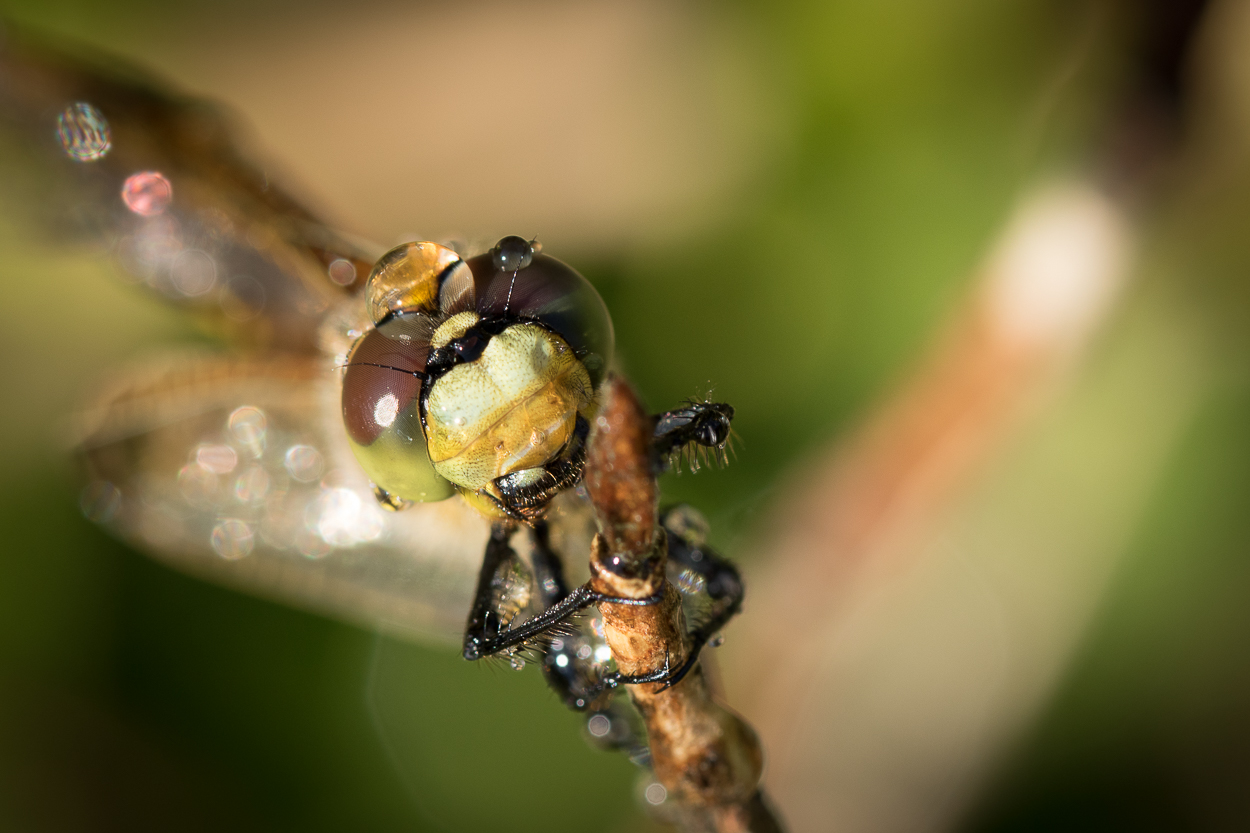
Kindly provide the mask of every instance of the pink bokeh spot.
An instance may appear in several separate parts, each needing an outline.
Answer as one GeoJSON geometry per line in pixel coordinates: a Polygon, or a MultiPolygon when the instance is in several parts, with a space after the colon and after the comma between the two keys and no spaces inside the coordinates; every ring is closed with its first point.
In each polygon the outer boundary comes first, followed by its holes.
{"type": "Polygon", "coordinates": [[[153,170],[134,174],[126,179],[121,192],[121,197],[128,208],[135,213],[144,217],[156,216],[164,212],[172,200],[172,185],[164,175],[153,170]]]}

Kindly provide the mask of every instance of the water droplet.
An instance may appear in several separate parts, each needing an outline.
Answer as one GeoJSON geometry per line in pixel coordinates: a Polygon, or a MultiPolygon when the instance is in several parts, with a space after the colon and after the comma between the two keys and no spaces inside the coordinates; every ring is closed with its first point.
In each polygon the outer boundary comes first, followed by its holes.
{"type": "Polygon", "coordinates": [[[267,431],[267,420],[263,411],[253,406],[243,406],[233,410],[228,419],[228,428],[237,441],[241,444],[255,457],[259,457],[263,453],[267,431]]]}
{"type": "Polygon", "coordinates": [[[159,172],[149,171],[133,174],[125,180],[121,193],[122,200],[132,212],[144,217],[152,217],[164,212],[172,200],[172,186],[168,179],[159,172]]]}
{"type": "Polygon", "coordinates": [[[236,499],[245,503],[260,501],[265,497],[269,490],[270,480],[268,473],[261,466],[253,465],[243,472],[236,480],[234,490],[236,499]]]}
{"type": "Polygon", "coordinates": [[[217,487],[217,478],[215,473],[195,463],[183,466],[177,476],[180,489],[187,500],[194,505],[202,505],[212,501],[217,487]]]}
{"type": "Polygon", "coordinates": [[[215,474],[227,474],[234,470],[238,462],[237,452],[229,445],[201,445],[196,450],[195,458],[198,465],[204,469],[215,474]]]}
{"type": "Polygon", "coordinates": [[[328,275],[333,282],[341,286],[347,286],[353,283],[357,277],[355,266],[349,261],[345,259],[339,258],[330,263],[328,267],[328,275]]]}
{"type": "Polygon", "coordinates": [[[612,726],[611,720],[604,715],[599,714],[591,716],[587,723],[587,728],[590,734],[597,738],[601,738],[605,737],[611,732],[612,726]]]}
{"type": "Polygon", "coordinates": [[[594,657],[597,662],[604,663],[611,659],[612,655],[610,647],[606,644],[599,644],[594,650],[594,657]]]}
{"type": "Polygon", "coordinates": [[[525,660],[519,656],[513,655],[508,659],[513,670],[520,671],[525,667],[525,660]]]}
{"type": "Polygon", "coordinates": [[[185,296],[193,297],[205,294],[215,285],[217,276],[216,262],[208,253],[197,249],[187,249],[178,254],[171,265],[171,280],[176,290],[185,296]]]}
{"type": "Polygon", "coordinates": [[[108,122],[100,111],[89,103],[80,102],[70,105],[57,116],[57,138],[63,150],[71,159],[81,162],[97,161],[107,155],[111,148],[111,132],[108,122]]]}
{"type": "Polygon", "coordinates": [[[111,483],[103,480],[98,480],[90,483],[83,489],[80,496],[79,505],[85,517],[94,522],[101,523],[107,522],[116,516],[121,504],[121,491],[111,483]]]}
{"type": "Polygon", "coordinates": [[[312,482],[319,478],[323,469],[323,462],[321,454],[312,446],[300,444],[290,447],[284,457],[284,465],[291,477],[300,482],[312,482]]]}
{"type": "Polygon", "coordinates": [[[384,530],[385,516],[374,500],[363,501],[358,493],[348,488],[325,489],[321,494],[308,508],[305,514],[305,524],[307,529],[315,533],[324,541],[334,547],[350,547],[379,538],[384,530]]]}
{"type": "Polygon", "coordinates": [[[653,782],[646,787],[644,794],[646,801],[652,805],[657,806],[663,803],[667,798],[667,790],[663,785],[657,782],[653,782]]]}
{"type": "Polygon", "coordinates": [[[229,560],[239,559],[251,553],[254,546],[254,533],[250,525],[240,519],[223,519],[214,526],[210,538],[212,547],[220,556],[229,560]]]}

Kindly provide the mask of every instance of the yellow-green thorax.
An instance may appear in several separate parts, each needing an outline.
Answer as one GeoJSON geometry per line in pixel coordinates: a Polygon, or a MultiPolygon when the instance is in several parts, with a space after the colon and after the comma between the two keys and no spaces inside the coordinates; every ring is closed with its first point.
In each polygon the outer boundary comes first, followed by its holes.
{"type": "MultiPolygon", "coordinates": [[[[458,365],[434,381],[427,400],[426,423],[428,450],[436,472],[467,493],[486,488],[495,478],[544,465],[558,455],[573,433],[578,413],[590,410],[594,392],[587,370],[562,338],[535,324],[514,324],[492,338],[476,361],[458,365]]],[[[463,314],[445,322],[431,341],[434,346],[452,340],[476,323],[475,315],[463,314]]]]}

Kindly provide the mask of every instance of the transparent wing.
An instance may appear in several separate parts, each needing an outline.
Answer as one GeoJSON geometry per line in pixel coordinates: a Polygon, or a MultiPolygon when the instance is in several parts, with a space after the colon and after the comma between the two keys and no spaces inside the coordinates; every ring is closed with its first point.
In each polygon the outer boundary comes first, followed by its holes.
{"type": "Polygon", "coordinates": [[[90,475],[82,499],[84,512],[165,563],[201,577],[358,624],[446,640],[460,640],[488,533],[486,521],[458,498],[393,513],[380,508],[350,452],[339,421],[337,377],[326,362],[296,355],[259,359],[179,355],[134,370],[107,388],[79,418],[78,441],[90,475]]]}
{"type": "Polygon", "coordinates": [[[203,102],[171,96],[140,74],[100,61],[92,66],[6,33],[0,41],[0,198],[11,220],[34,225],[66,242],[84,243],[113,252],[125,273],[170,301],[196,312],[211,328],[243,342],[312,352],[317,321],[336,301],[358,289],[379,252],[328,229],[294,199],[270,183],[266,174],[243,158],[220,111],[203,102]]]}

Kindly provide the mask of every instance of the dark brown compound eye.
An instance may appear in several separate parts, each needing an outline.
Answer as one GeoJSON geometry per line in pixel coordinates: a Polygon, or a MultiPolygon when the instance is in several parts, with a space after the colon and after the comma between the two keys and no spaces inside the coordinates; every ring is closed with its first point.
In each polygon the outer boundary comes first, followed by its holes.
{"type": "Polygon", "coordinates": [[[420,416],[420,400],[430,348],[429,337],[433,329],[432,320],[423,314],[401,314],[393,317],[361,338],[351,351],[343,379],[342,398],[343,418],[352,452],[372,481],[392,496],[411,501],[432,501],[444,499],[453,493],[452,485],[436,473],[430,460],[420,416]]]}
{"type": "Polygon", "coordinates": [[[430,348],[427,332],[433,328],[423,316],[397,316],[378,328],[370,331],[357,342],[349,356],[343,381],[342,402],[344,423],[350,438],[361,446],[371,445],[384,432],[396,424],[401,414],[415,409],[420,395],[430,348]]]}
{"type": "Polygon", "coordinates": [[[526,259],[502,256],[518,253],[521,244],[531,245],[519,237],[514,239],[520,243],[503,245],[514,238],[505,238],[489,253],[472,258],[467,263],[474,276],[476,312],[484,318],[518,318],[538,321],[562,337],[586,367],[595,386],[603,380],[613,355],[614,337],[612,323],[604,302],[591,284],[575,270],[555,258],[530,251],[528,264],[506,272],[500,266],[518,266],[526,259]]]}

